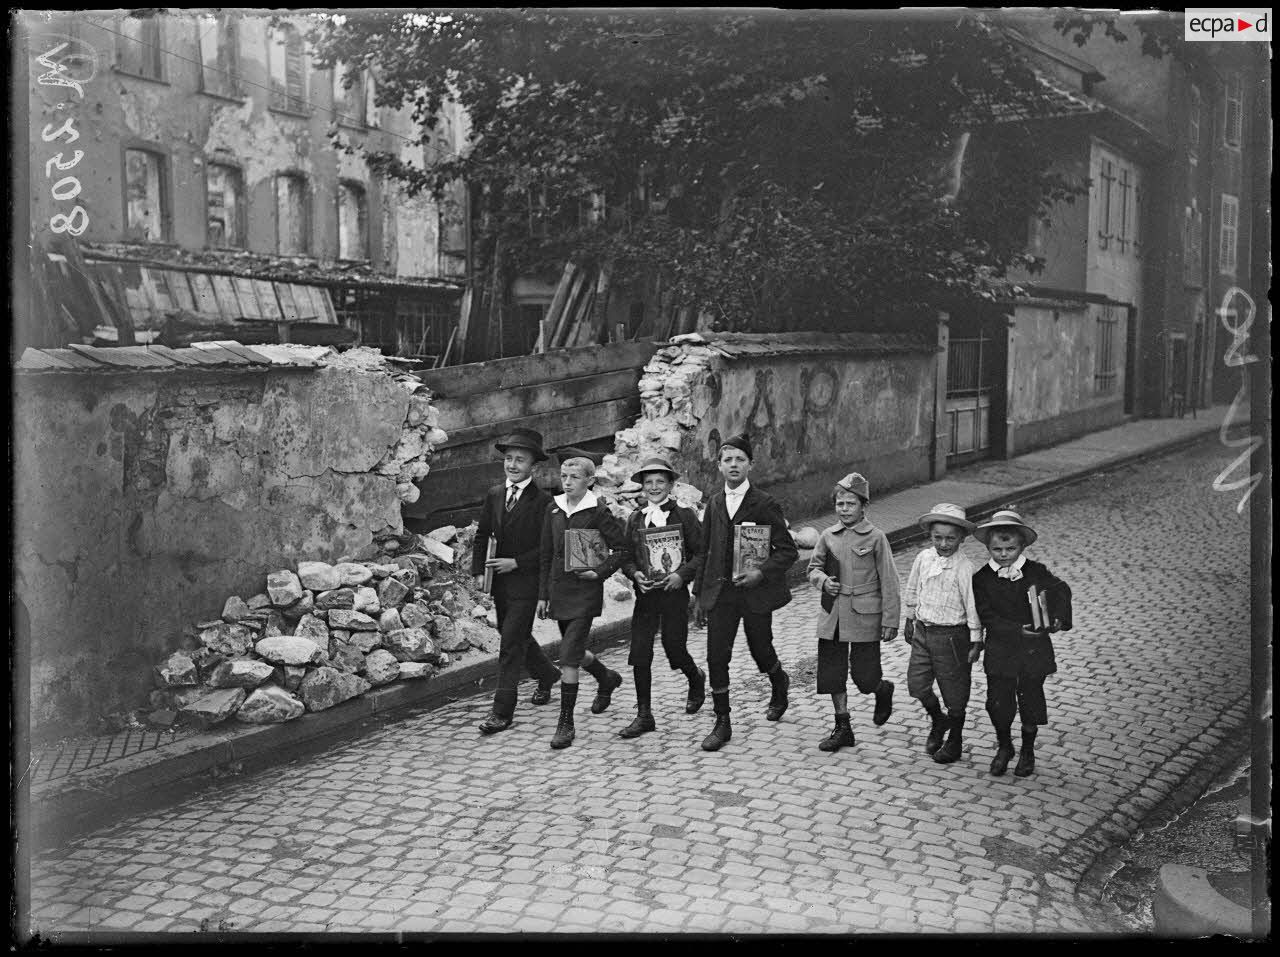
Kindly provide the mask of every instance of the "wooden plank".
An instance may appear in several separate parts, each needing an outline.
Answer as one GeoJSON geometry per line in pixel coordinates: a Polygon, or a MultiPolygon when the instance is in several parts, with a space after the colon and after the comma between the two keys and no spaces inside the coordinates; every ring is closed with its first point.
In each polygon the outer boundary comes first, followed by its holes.
{"type": "MultiPolygon", "coordinates": [[[[44,350],[47,356],[63,362],[76,369],[86,370],[91,369],[101,370],[103,366],[89,355],[80,354],[77,350],[69,348],[44,350]]],[[[82,346],[80,348],[92,348],[82,346]]]]}
{"type": "Polygon", "coordinates": [[[532,428],[542,433],[545,448],[577,442],[606,435],[609,424],[639,413],[640,401],[638,395],[571,408],[566,408],[513,420],[483,424],[456,430],[450,434],[450,440],[437,449],[435,454],[440,455],[469,444],[484,443],[505,433],[514,427],[532,428]]]}
{"type": "Polygon", "coordinates": [[[212,344],[243,358],[253,365],[272,366],[271,360],[255,352],[241,343],[227,340],[216,340],[212,344]]]}
{"type": "Polygon", "coordinates": [[[572,283],[563,308],[556,324],[554,332],[549,344],[550,349],[563,348],[572,326],[576,306],[582,296],[589,277],[588,270],[580,269],[573,278],[572,283]]]}
{"type": "Polygon", "coordinates": [[[466,397],[433,399],[433,404],[438,411],[440,428],[451,433],[455,430],[487,424],[514,421],[530,416],[636,395],[640,369],[625,369],[617,371],[504,390],[496,390],[466,397]]]}
{"type": "Polygon", "coordinates": [[[183,310],[195,312],[198,310],[185,272],[174,270],[161,270],[160,274],[167,286],[176,307],[183,310]]]}
{"type": "Polygon", "coordinates": [[[252,280],[244,277],[231,277],[231,281],[241,308],[239,318],[259,319],[262,315],[262,310],[257,300],[257,296],[252,280]]]}
{"type": "Polygon", "coordinates": [[[338,321],[331,297],[329,289],[324,287],[312,287],[314,296],[321,307],[320,322],[337,325],[338,321]]]}
{"type": "MultiPolygon", "coordinates": [[[[554,332],[567,301],[574,276],[578,270],[576,265],[571,260],[566,263],[543,322],[549,327],[550,332],[554,332]]],[[[539,351],[546,351],[550,341],[550,333],[544,331],[541,341],[543,346],[539,351]]]]}
{"type": "Polygon", "coordinates": [[[238,299],[231,276],[224,274],[211,274],[209,278],[219,307],[218,311],[221,316],[230,320],[234,320],[246,315],[244,310],[238,299]]]}
{"type": "Polygon", "coordinates": [[[261,318],[270,321],[277,321],[284,318],[281,311],[273,285],[270,281],[258,279],[252,281],[261,312],[261,318]]]}
{"type": "Polygon", "coordinates": [[[477,395],[492,391],[592,375],[625,369],[640,371],[657,350],[657,345],[650,341],[642,340],[622,344],[571,350],[559,350],[541,355],[517,357],[421,371],[417,374],[438,398],[477,395]]]}
{"type": "MultiPolygon", "coordinates": [[[[161,357],[151,355],[144,347],[136,346],[96,348],[90,353],[86,353],[99,362],[114,366],[139,369],[153,367],[171,367],[172,363],[161,357]]],[[[79,351],[89,348],[72,344],[68,347],[79,351]]]]}
{"type": "Polygon", "coordinates": [[[245,366],[249,365],[248,360],[211,342],[193,343],[193,348],[198,350],[203,354],[213,359],[220,365],[245,366]]]}
{"type": "Polygon", "coordinates": [[[196,350],[186,349],[173,349],[160,344],[153,343],[145,347],[151,352],[174,363],[187,366],[198,366],[206,363],[199,356],[196,350]]]}
{"type": "Polygon", "coordinates": [[[206,273],[187,273],[187,279],[191,289],[193,304],[192,312],[210,315],[220,315],[221,311],[210,278],[206,273]]]}
{"type": "Polygon", "coordinates": [[[47,352],[28,347],[24,351],[22,356],[15,368],[21,370],[68,370],[74,368],[71,364],[52,357],[47,352]]]}

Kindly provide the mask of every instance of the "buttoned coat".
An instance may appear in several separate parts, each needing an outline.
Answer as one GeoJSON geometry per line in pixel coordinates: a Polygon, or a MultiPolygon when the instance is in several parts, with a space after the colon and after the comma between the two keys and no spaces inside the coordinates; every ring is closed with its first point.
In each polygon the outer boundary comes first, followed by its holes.
{"type": "Polygon", "coordinates": [[[1030,636],[1022,634],[1022,626],[1033,624],[1028,595],[1029,588],[1034,585],[1046,594],[1052,617],[1059,619],[1063,632],[1072,628],[1072,596],[1070,587],[1040,563],[1027,560],[1021,569],[1022,577],[1016,581],[1000,578],[987,562],[973,575],[974,601],[985,632],[984,672],[989,675],[1012,677],[1019,675],[1043,676],[1055,673],[1057,669],[1052,641],[1046,632],[1030,636]]]}
{"type": "Polygon", "coordinates": [[[471,571],[473,575],[483,575],[488,541],[493,536],[497,541],[495,557],[515,558],[517,569],[507,574],[494,576],[495,591],[500,588],[506,599],[537,599],[539,589],[540,551],[545,513],[552,502],[551,496],[531,481],[522,492],[510,513],[505,510],[507,492],[505,483],[490,488],[485,496],[473,545],[471,571]]]}
{"type": "Polygon", "coordinates": [[[595,506],[575,511],[570,517],[553,499],[544,513],[540,567],[539,599],[549,600],[548,617],[559,621],[598,616],[602,611],[604,582],[618,569],[624,557],[627,546],[622,524],[614,517],[605,503],[599,500],[595,506]],[[610,551],[608,558],[594,569],[598,577],[595,581],[581,579],[575,574],[564,570],[564,550],[565,530],[570,529],[598,529],[610,551]]]}
{"type": "Polygon", "coordinates": [[[754,613],[767,613],[786,605],[793,597],[786,581],[786,571],[798,558],[798,551],[786,525],[781,506],[767,493],[750,485],[735,515],[729,518],[722,485],[709,499],[703,518],[705,545],[704,559],[694,587],[701,609],[711,610],[725,587],[731,587],[733,526],[749,522],[771,527],[770,554],[761,567],[764,578],[758,586],[742,589],[747,608],[754,613]]]}
{"type": "MultiPolygon", "coordinates": [[[[881,640],[882,628],[897,628],[900,610],[900,590],[897,572],[888,540],[884,532],[865,518],[852,527],[837,523],[822,531],[808,566],[809,581],[820,591],[833,572],[840,585],[840,594],[830,601],[830,610],[821,610],[817,625],[817,638],[828,640],[838,637],[843,642],[868,642],[881,640]]],[[[827,597],[823,591],[825,607],[827,597]]]]}

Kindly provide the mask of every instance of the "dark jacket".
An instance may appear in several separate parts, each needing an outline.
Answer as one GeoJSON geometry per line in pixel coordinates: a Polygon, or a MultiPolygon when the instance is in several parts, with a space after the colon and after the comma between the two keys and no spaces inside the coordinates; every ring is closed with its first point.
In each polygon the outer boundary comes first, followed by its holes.
{"type": "Polygon", "coordinates": [[[539,600],[549,600],[548,617],[561,621],[596,616],[603,610],[603,584],[621,564],[627,547],[623,525],[614,517],[605,503],[599,500],[594,507],[579,510],[569,517],[553,500],[545,512],[540,557],[539,600]],[[599,530],[611,552],[606,561],[595,568],[598,578],[594,581],[579,579],[576,574],[564,570],[564,532],[567,528],[599,530]]]}
{"type": "MultiPolygon", "coordinates": [[[[686,587],[693,583],[703,561],[703,539],[702,528],[696,513],[669,500],[665,527],[680,526],[682,530],[684,558],[683,564],[673,571],[679,574],[686,587]]],[[[641,532],[646,528],[643,510],[638,508],[627,518],[626,529],[627,549],[621,565],[622,572],[634,585],[634,574],[639,568],[639,558],[641,546],[641,532]]],[[[635,590],[639,593],[639,586],[635,584],[635,590]]]]}
{"type": "Polygon", "coordinates": [[[1071,590],[1065,582],[1055,576],[1042,564],[1028,559],[1022,567],[1022,578],[1016,581],[1002,578],[986,563],[973,575],[973,591],[976,608],[985,631],[984,671],[991,676],[1011,677],[1021,674],[1036,676],[1052,674],[1057,670],[1052,641],[1048,634],[1024,635],[1021,627],[1033,624],[1027,591],[1034,584],[1047,594],[1051,616],[1060,620],[1064,631],[1072,627],[1071,590]]]}
{"type": "Polygon", "coordinates": [[[749,522],[772,527],[770,555],[761,568],[765,579],[756,587],[743,590],[749,610],[755,613],[770,612],[787,604],[792,596],[786,581],[786,571],[798,558],[798,552],[784,519],[781,507],[769,494],[751,485],[733,518],[728,517],[723,486],[711,496],[704,514],[704,559],[695,587],[701,608],[711,610],[725,587],[734,587],[731,582],[732,563],[731,554],[733,526],[749,522]]]}
{"type": "Polygon", "coordinates": [[[472,575],[483,575],[488,541],[492,536],[497,538],[496,557],[510,557],[516,559],[517,569],[507,575],[494,575],[495,591],[501,587],[504,597],[514,599],[537,599],[544,514],[552,502],[552,497],[532,481],[524,490],[510,514],[505,511],[506,482],[490,488],[485,497],[473,546],[471,569],[472,575]]]}

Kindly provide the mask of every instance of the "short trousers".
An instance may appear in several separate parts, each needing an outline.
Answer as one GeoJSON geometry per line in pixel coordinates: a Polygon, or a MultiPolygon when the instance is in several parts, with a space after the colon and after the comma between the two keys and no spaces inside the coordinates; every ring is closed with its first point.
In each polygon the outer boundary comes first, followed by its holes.
{"type": "Polygon", "coordinates": [[[559,660],[563,667],[578,667],[585,657],[587,642],[593,620],[591,616],[557,621],[562,636],[559,651],[559,660]]]}

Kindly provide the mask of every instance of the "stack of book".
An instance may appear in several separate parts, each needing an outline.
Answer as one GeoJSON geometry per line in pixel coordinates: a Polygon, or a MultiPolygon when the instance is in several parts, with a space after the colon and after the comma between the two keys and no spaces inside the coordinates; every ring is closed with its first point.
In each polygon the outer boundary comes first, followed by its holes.
{"type": "Polygon", "coordinates": [[[1047,595],[1035,585],[1030,585],[1027,594],[1032,616],[1032,627],[1037,630],[1050,630],[1052,619],[1050,614],[1047,595]]]}

